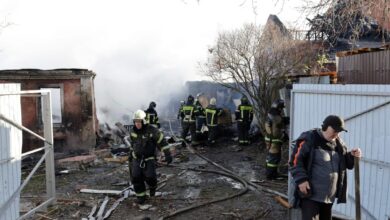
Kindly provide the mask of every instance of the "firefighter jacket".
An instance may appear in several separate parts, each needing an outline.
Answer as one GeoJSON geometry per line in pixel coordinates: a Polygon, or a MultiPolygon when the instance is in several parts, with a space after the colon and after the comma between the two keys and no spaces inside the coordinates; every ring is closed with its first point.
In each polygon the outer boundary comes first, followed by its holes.
{"type": "Polygon", "coordinates": [[[239,105],[235,113],[236,120],[239,121],[244,122],[248,122],[248,123],[252,122],[253,118],[253,109],[252,105],[248,104],[244,105],[243,104],[239,105]]]}
{"type": "Polygon", "coordinates": [[[145,110],[146,116],[145,121],[146,119],[146,123],[148,124],[157,125],[155,126],[159,127],[159,120],[156,110],[153,108],[147,108],[149,109],[145,110]]]}
{"type": "Polygon", "coordinates": [[[195,105],[193,104],[188,103],[184,105],[180,108],[180,115],[182,119],[183,122],[188,122],[195,123],[195,118],[198,114],[198,111],[195,105]]]}
{"type": "Polygon", "coordinates": [[[202,106],[198,100],[196,100],[195,105],[197,112],[197,116],[205,116],[205,110],[202,106]]]}
{"type": "Polygon", "coordinates": [[[205,109],[206,119],[207,126],[217,126],[218,124],[218,115],[219,117],[222,113],[223,112],[222,109],[218,108],[214,105],[210,105],[205,109]]]}
{"type": "MultiPolygon", "coordinates": [[[[316,148],[320,148],[321,142],[320,129],[313,129],[302,133],[297,140],[293,141],[291,146],[292,152],[289,162],[289,170],[292,176],[294,181],[295,187],[294,197],[292,202],[293,207],[298,208],[300,201],[298,185],[303,182],[307,181],[311,182],[313,177],[312,170],[313,163],[318,163],[314,160],[322,159],[314,157],[316,148]]],[[[346,169],[352,169],[354,166],[354,158],[351,154],[351,152],[347,152],[347,147],[341,138],[336,138],[336,151],[339,155],[340,159],[338,168],[337,189],[336,193],[337,203],[345,203],[347,195],[347,176],[346,169]]]]}
{"type": "Polygon", "coordinates": [[[155,159],[155,154],[157,149],[161,150],[166,156],[170,155],[169,146],[164,137],[162,132],[158,129],[148,124],[144,124],[141,129],[137,129],[134,125],[130,133],[130,138],[132,149],[131,155],[133,159],[139,160],[143,160],[147,161],[148,160],[155,159]]]}
{"type": "Polygon", "coordinates": [[[276,108],[271,108],[267,116],[267,119],[265,123],[266,136],[265,138],[266,142],[269,142],[275,144],[279,143],[282,144],[283,142],[284,131],[285,127],[284,118],[282,115],[282,111],[276,108]]]}

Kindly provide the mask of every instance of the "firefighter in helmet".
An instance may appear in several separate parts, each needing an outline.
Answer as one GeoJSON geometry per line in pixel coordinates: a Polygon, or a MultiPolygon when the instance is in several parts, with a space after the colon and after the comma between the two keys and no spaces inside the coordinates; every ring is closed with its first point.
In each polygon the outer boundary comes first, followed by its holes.
{"type": "Polygon", "coordinates": [[[196,117],[196,129],[197,139],[199,139],[201,135],[201,132],[202,126],[206,124],[206,121],[205,110],[201,104],[199,99],[202,95],[202,93],[198,93],[195,100],[195,106],[198,113],[196,117]]]}
{"type": "Polygon", "coordinates": [[[283,110],[285,107],[284,101],[282,99],[278,99],[273,102],[269,111],[267,117],[265,124],[266,135],[265,136],[265,141],[268,152],[266,159],[266,179],[277,179],[279,178],[277,170],[281,159],[281,147],[285,140],[286,139],[285,134],[285,129],[287,122],[288,117],[284,117],[283,110]]]}
{"type": "Polygon", "coordinates": [[[184,141],[189,131],[191,135],[191,144],[193,145],[197,145],[198,143],[196,137],[196,123],[195,125],[196,118],[194,118],[198,115],[198,111],[196,108],[194,104],[194,97],[190,94],[187,99],[187,101],[180,109],[180,116],[182,120],[182,132],[181,136],[184,141]]]}
{"type": "Polygon", "coordinates": [[[206,118],[206,122],[208,130],[208,143],[211,145],[215,143],[217,137],[218,127],[218,117],[223,114],[221,113],[223,112],[221,108],[217,108],[216,105],[216,99],[211,97],[209,105],[207,106],[205,110],[206,118]]]}
{"type": "Polygon", "coordinates": [[[149,107],[146,111],[145,109],[146,117],[146,123],[158,128],[160,128],[160,125],[158,115],[155,109],[156,108],[156,104],[153,100],[151,103],[150,101],[149,107]]]}
{"type": "Polygon", "coordinates": [[[168,144],[164,138],[163,134],[160,130],[153,126],[146,124],[145,119],[146,115],[144,111],[138,109],[134,114],[133,119],[134,125],[130,132],[130,138],[131,150],[129,158],[130,178],[133,185],[137,200],[137,203],[142,204],[146,201],[146,193],[145,181],[149,187],[149,196],[154,196],[157,186],[156,163],[156,158],[155,154],[157,149],[161,150],[165,156],[165,160],[168,164],[172,162],[172,158],[168,144]]]}
{"type": "Polygon", "coordinates": [[[249,135],[250,125],[253,119],[253,108],[251,104],[249,103],[248,99],[244,94],[241,99],[241,104],[238,106],[236,112],[235,110],[235,115],[237,123],[238,137],[240,146],[241,145],[247,145],[250,143],[249,139],[249,135]]]}

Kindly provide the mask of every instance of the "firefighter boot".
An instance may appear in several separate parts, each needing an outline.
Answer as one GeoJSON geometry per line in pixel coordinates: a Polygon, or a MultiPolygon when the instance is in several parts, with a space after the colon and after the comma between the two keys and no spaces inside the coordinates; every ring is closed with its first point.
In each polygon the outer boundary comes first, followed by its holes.
{"type": "Polygon", "coordinates": [[[136,200],[137,198],[136,203],[141,205],[145,203],[146,199],[146,196],[138,196],[137,195],[136,200]]]}
{"type": "Polygon", "coordinates": [[[151,197],[155,196],[156,188],[150,188],[149,191],[149,196],[151,197]]]}

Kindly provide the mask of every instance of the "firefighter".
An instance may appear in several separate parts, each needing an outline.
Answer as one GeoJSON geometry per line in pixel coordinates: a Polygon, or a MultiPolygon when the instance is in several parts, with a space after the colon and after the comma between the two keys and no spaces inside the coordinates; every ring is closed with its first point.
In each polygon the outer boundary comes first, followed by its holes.
{"type": "Polygon", "coordinates": [[[143,204],[146,199],[146,192],[145,181],[149,187],[149,196],[154,196],[157,186],[156,163],[156,158],[155,153],[157,149],[164,153],[167,164],[172,163],[172,157],[170,153],[169,146],[160,130],[150,125],[145,122],[146,113],[141,110],[137,110],[134,114],[133,121],[134,125],[130,133],[130,140],[131,150],[129,158],[129,164],[131,181],[134,187],[138,204],[143,204]]]}
{"type": "Polygon", "coordinates": [[[158,115],[155,109],[156,108],[156,104],[153,100],[151,103],[150,101],[149,107],[146,111],[145,109],[146,117],[146,124],[149,124],[155,127],[160,128],[160,125],[158,115]]]}
{"type": "Polygon", "coordinates": [[[211,98],[210,100],[210,104],[206,107],[205,111],[206,117],[206,122],[208,129],[208,143],[212,146],[215,142],[217,136],[218,128],[218,117],[223,114],[221,113],[223,112],[222,109],[216,107],[216,100],[215,98],[211,98]]]}
{"type": "Polygon", "coordinates": [[[198,113],[198,112],[194,104],[194,98],[192,95],[188,95],[187,101],[180,109],[180,114],[182,121],[182,132],[181,136],[184,141],[187,135],[189,131],[191,135],[191,144],[193,145],[197,145],[198,143],[196,137],[196,131],[195,118],[198,113]]]}
{"type": "Polygon", "coordinates": [[[268,152],[266,159],[266,178],[270,180],[276,179],[280,178],[277,171],[278,166],[281,159],[281,147],[286,138],[284,129],[285,131],[286,122],[288,118],[283,116],[283,109],[285,106],[283,99],[278,99],[273,102],[269,111],[267,117],[265,124],[265,128],[266,132],[265,139],[266,145],[268,152]]]}
{"type": "Polygon", "coordinates": [[[239,145],[246,145],[250,144],[249,137],[249,135],[250,125],[253,119],[253,108],[251,104],[249,102],[247,97],[243,95],[241,99],[241,103],[238,107],[235,113],[237,123],[238,137],[239,141],[239,145]]]}
{"type": "Polygon", "coordinates": [[[180,104],[179,110],[177,115],[177,119],[180,119],[181,117],[181,110],[185,103],[185,102],[186,101],[182,100],[181,99],[180,104]]]}
{"type": "Polygon", "coordinates": [[[206,124],[206,122],[205,111],[199,100],[200,96],[202,96],[202,94],[200,93],[198,93],[195,100],[195,106],[198,113],[196,117],[196,129],[197,139],[199,140],[200,137],[202,132],[201,133],[202,126],[206,124]]]}

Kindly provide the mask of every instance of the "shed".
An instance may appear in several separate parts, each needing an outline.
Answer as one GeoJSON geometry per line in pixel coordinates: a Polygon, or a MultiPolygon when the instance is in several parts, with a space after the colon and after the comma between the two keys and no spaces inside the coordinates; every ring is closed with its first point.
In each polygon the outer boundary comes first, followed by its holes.
{"type": "MultiPolygon", "coordinates": [[[[21,90],[31,90],[50,89],[52,96],[53,118],[55,149],[58,152],[63,152],[67,153],[72,152],[78,153],[87,152],[95,146],[96,142],[96,133],[98,122],[96,115],[94,88],[94,83],[95,73],[86,69],[54,69],[50,70],[30,69],[21,69],[17,70],[0,70],[0,83],[21,83],[21,90]]],[[[24,126],[38,134],[42,134],[42,128],[43,124],[41,118],[40,103],[40,99],[36,97],[21,97],[22,115],[22,122],[24,126]]],[[[41,141],[23,132],[23,152],[31,150],[40,145],[41,141]]]]}
{"type": "MultiPolygon", "coordinates": [[[[291,97],[291,127],[290,134],[291,140],[295,139],[304,131],[313,128],[320,127],[324,118],[330,114],[334,114],[342,116],[345,120],[348,132],[340,134],[349,147],[359,146],[362,150],[363,156],[360,162],[360,184],[362,212],[362,219],[369,219],[388,220],[390,216],[390,169],[390,145],[390,85],[323,85],[301,84],[294,84],[291,97]]],[[[334,211],[350,219],[355,219],[355,203],[354,180],[353,172],[348,171],[348,185],[347,204],[338,204],[333,206],[334,211]]],[[[299,219],[299,212],[293,209],[290,216],[292,220],[299,219]]],[[[289,186],[289,195],[291,196],[292,190],[289,186]]]]}

